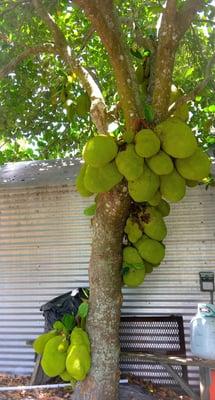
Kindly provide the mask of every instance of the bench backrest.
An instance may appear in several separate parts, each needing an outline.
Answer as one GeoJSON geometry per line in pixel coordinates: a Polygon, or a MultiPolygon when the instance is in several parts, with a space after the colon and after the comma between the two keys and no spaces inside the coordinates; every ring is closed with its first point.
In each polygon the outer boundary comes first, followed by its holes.
{"type": "MultiPolygon", "coordinates": [[[[121,352],[133,352],[158,353],[167,355],[184,356],[186,355],[183,323],[183,318],[180,316],[171,315],[171,316],[121,316],[120,333],[121,352]]],[[[127,358],[120,361],[120,367],[123,378],[128,375],[134,375],[157,384],[176,386],[175,382],[165,369],[165,368],[158,364],[146,362],[146,363],[132,357],[131,359],[127,358]]],[[[183,366],[178,365],[173,367],[180,376],[187,380],[187,368],[183,366]]]]}

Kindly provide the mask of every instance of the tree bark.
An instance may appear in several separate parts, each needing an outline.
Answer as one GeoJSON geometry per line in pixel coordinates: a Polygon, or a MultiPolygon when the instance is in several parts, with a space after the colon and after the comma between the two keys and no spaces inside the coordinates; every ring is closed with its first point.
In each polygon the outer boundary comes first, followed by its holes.
{"type": "Polygon", "coordinates": [[[92,365],[90,373],[84,382],[78,384],[72,397],[73,400],[114,400],[118,399],[118,386],[120,374],[118,364],[120,347],[119,344],[119,327],[122,298],[121,290],[122,284],[122,276],[121,272],[122,264],[122,244],[124,225],[129,213],[130,204],[130,200],[125,183],[121,184],[109,193],[104,193],[100,195],[97,201],[97,208],[96,215],[93,219],[93,229],[92,248],[89,271],[90,291],[90,310],[87,323],[87,327],[91,340],[92,365]]]}

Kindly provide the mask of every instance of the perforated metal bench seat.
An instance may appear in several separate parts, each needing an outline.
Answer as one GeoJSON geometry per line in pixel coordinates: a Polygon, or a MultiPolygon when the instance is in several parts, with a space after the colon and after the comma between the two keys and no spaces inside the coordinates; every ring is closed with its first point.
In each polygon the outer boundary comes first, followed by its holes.
{"type": "MultiPolygon", "coordinates": [[[[179,356],[186,356],[183,323],[183,317],[172,315],[170,316],[122,316],[120,326],[120,336],[121,352],[130,352],[152,353],[179,356]]],[[[129,374],[131,374],[160,385],[177,386],[175,381],[162,365],[143,361],[134,357],[131,358],[127,357],[120,360],[120,366],[122,377],[125,377],[129,374]]],[[[179,376],[187,382],[187,366],[175,365],[173,367],[179,376]]]]}

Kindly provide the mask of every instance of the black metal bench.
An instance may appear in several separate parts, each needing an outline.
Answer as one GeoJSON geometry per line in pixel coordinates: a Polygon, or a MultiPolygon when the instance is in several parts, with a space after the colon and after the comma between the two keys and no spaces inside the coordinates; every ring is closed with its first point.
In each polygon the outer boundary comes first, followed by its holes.
{"type": "MultiPolygon", "coordinates": [[[[174,315],[168,316],[121,316],[120,333],[121,352],[126,353],[144,353],[159,354],[173,356],[186,356],[183,322],[183,317],[174,315]]],[[[168,372],[165,367],[158,363],[146,362],[135,356],[130,357],[125,355],[120,361],[120,366],[122,377],[126,377],[129,374],[137,376],[160,385],[177,386],[173,377],[168,372]]],[[[176,372],[183,380],[187,381],[187,367],[182,365],[176,365],[173,367],[176,372]]]]}

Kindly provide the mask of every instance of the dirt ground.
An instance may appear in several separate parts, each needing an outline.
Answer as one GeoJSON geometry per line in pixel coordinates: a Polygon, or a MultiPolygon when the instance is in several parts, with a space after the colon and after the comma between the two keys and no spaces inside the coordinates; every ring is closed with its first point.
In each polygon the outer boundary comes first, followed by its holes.
{"type": "MultiPolygon", "coordinates": [[[[72,391],[68,387],[64,389],[47,390],[43,389],[42,390],[36,389],[30,391],[24,390],[16,392],[0,392],[0,400],[55,400],[70,399],[72,391]]],[[[174,390],[164,387],[159,387],[150,383],[137,378],[130,377],[129,380],[130,383],[138,385],[145,389],[151,395],[157,400],[191,400],[190,397],[177,394],[174,390]]],[[[0,374],[0,386],[18,386],[29,385],[30,377],[26,376],[15,376],[3,374],[0,374]]]]}

